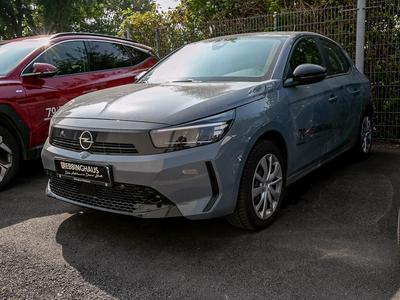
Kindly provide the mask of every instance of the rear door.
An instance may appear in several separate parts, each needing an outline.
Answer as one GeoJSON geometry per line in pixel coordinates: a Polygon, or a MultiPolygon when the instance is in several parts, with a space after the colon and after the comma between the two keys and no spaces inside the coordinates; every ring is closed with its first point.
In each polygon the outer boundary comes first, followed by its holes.
{"type": "MultiPolygon", "coordinates": [[[[295,173],[317,162],[324,153],[324,147],[328,139],[331,132],[331,126],[330,121],[327,115],[326,104],[331,93],[327,87],[325,80],[312,84],[291,86],[284,89],[287,98],[289,109],[289,125],[292,129],[296,151],[294,151],[294,159],[295,165],[291,171],[295,173]]],[[[302,64],[310,63],[319,65],[323,65],[323,58],[317,43],[314,37],[301,37],[295,44],[292,49],[286,69],[286,82],[292,78],[292,74],[296,67],[302,64]]]]}
{"type": "Polygon", "coordinates": [[[96,83],[99,89],[112,87],[125,84],[133,83],[135,80],[135,76],[148,68],[155,63],[154,58],[148,53],[140,51],[133,47],[120,43],[101,40],[90,40],[85,43],[88,50],[90,69],[92,72],[91,80],[96,83]]]}
{"type": "Polygon", "coordinates": [[[319,39],[325,61],[325,65],[328,73],[325,82],[330,91],[329,99],[326,103],[326,110],[328,111],[332,126],[332,134],[326,144],[325,154],[333,154],[348,144],[349,140],[352,136],[354,120],[357,119],[352,113],[352,101],[354,97],[353,93],[355,94],[360,91],[359,83],[354,81],[354,77],[351,72],[351,66],[342,49],[336,44],[324,38],[319,39]]]}
{"type": "Polygon", "coordinates": [[[23,86],[26,92],[26,105],[23,106],[27,113],[31,115],[31,120],[33,129],[31,138],[35,144],[42,144],[47,137],[49,121],[52,116],[60,107],[73,98],[96,89],[95,84],[91,82],[90,78],[87,74],[89,67],[85,46],[83,41],[66,41],[51,46],[47,49],[29,64],[22,74],[28,74],[33,72],[33,65],[35,62],[48,63],[57,67],[59,71],[55,76],[47,78],[29,77],[22,77],[23,86]],[[33,110],[37,113],[30,114],[33,110]]]}

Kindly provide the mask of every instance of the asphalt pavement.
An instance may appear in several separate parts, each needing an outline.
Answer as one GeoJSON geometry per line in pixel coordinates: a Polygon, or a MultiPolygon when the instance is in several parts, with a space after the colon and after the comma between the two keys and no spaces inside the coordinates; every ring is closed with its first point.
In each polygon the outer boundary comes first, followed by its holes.
{"type": "Polygon", "coordinates": [[[286,299],[290,298],[325,299],[400,299],[400,252],[396,245],[397,209],[400,203],[400,151],[378,147],[366,161],[355,161],[351,155],[344,155],[289,188],[287,203],[274,224],[265,230],[257,232],[248,232],[231,227],[225,220],[189,221],[182,218],[158,220],[145,220],[81,209],[46,197],[44,192],[47,181],[39,160],[26,163],[14,184],[8,189],[0,193],[0,298],[11,299],[115,299],[286,299]]]}

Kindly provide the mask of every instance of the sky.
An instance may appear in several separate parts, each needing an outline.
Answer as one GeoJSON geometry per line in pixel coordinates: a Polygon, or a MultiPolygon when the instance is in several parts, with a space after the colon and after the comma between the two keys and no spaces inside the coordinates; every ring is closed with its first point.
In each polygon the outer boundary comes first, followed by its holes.
{"type": "Polygon", "coordinates": [[[159,5],[162,11],[167,11],[169,7],[170,8],[174,8],[179,4],[180,0],[156,0],[155,2],[159,5]]]}

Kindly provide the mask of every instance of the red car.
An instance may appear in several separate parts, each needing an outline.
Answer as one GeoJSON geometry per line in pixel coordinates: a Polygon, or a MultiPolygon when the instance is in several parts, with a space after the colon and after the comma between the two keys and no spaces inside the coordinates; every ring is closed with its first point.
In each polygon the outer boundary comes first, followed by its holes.
{"type": "Polygon", "coordinates": [[[39,157],[40,151],[47,137],[49,122],[53,114],[63,105],[71,99],[83,94],[98,90],[134,82],[137,75],[154,65],[159,60],[151,48],[128,40],[101,35],[82,33],[62,33],[49,36],[40,36],[17,39],[9,41],[0,41],[0,190],[16,175],[21,160],[25,160],[39,157]]]}

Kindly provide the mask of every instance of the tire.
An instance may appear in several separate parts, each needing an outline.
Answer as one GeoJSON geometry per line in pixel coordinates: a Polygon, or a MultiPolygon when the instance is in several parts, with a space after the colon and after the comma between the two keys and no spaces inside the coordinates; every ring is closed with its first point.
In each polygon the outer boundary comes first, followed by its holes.
{"type": "Polygon", "coordinates": [[[397,232],[397,241],[399,248],[400,246],[400,210],[399,208],[398,217],[397,232]]]}
{"type": "Polygon", "coordinates": [[[361,119],[361,120],[358,132],[358,135],[357,142],[354,148],[354,154],[355,154],[357,158],[361,158],[362,159],[368,157],[371,152],[373,140],[372,139],[372,131],[373,125],[372,114],[367,112],[366,111],[361,119]]]}
{"type": "Polygon", "coordinates": [[[1,126],[0,127],[0,190],[4,189],[16,175],[18,171],[21,157],[20,150],[19,146],[16,140],[13,136],[8,130],[1,126]]]}
{"type": "Polygon", "coordinates": [[[285,186],[285,182],[286,170],[282,154],[277,146],[273,143],[269,141],[260,141],[252,150],[245,164],[239,190],[236,208],[233,214],[226,218],[233,226],[249,230],[258,230],[267,227],[275,218],[282,204],[285,186]]]}

